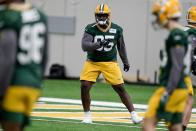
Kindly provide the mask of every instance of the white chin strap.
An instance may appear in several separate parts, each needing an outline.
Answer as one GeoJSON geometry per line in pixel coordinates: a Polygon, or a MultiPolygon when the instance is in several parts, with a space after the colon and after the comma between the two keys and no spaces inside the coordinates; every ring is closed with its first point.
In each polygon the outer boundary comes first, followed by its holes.
{"type": "Polygon", "coordinates": [[[97,20],[99,25],[105,25],[107,22],[107,20],[103,21],[99,21],[97,20]]]}

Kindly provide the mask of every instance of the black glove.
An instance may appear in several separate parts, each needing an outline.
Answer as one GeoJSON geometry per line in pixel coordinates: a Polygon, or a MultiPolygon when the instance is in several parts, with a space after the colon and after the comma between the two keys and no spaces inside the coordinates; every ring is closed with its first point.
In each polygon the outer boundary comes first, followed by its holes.
{"type": "Polygon", "coordinates": [[[196,60],[193,60],[192,65],[191,64],[192,71],[191,71],[193,75],[195,75],[196,77],[196,60]]]}
{"type": "Polygon", "coordinates": [[[160,50],[159,56],[161,61],[162,61],[164,56],[163,51],[164,50],[160,50]]]}
{"type": "Polygon", "coordinates": [[[124,64],[124,68],[122,69],[126,72],[129,71],[130,65],[126,64],[124,64]]]}
{"type": "Polygon", "coordinates": [[[105,47],[109,44],[109,41],[104,39],[104,40],[101,41],[101,45],[105,47]]]}
{"type": "Polygon", "coordinates": [[[100,45],[104,47],[110,48],[112,46],[109,45],[110,41],[111,40],[106,39],[108,40],[104,39],[101,41],[100,40],[100,45]]]}

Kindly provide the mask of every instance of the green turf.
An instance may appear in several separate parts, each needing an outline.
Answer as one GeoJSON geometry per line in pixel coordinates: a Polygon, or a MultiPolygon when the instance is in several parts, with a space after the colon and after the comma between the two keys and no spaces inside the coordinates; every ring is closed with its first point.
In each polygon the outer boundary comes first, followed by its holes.
{"type": "MultiPolygon", "coordinates": [[[[80,85],[79,81],[75,81],[71,80],[72,81],[54,80],[46,80],[44,84],[43,92],[43,96],[48,97],[68,98],[71,99],[80,99],[80,85]]],[[[93,87],[91,91],[92,100],[98,100],[107,101],[120,102],[120,100],[118,96],[115,92],[110,85],[103,83],[96,83],[93,87]]],[[[125,87],[126,91],[127,90],[131,97],[134,103],[137,103],[146,104],[149,98],[153,92],[156,88],[155,88],[148,86],[129,85],[126,84],[125,87]]]]}
{"type": "MultiPolygon", "coordinates": [[[[67,98],[72,99],[80,99],[80,82],[76,80],[52,80],[46,80],[44,83],[43,93],[42,96],[47,97],[67,98]]],[[[132,99],[133,103],[142,104],[147,104],[150,97],[157,88],[158,87],[152,86],[147,86],[135,85],[125,84],[125,88],[128,92],[132,99]]],[[[110,85],[103,83],[96,83],[93,87],[91,91],[91,94],[92,100],[109,101],[116,102],[120,102],[120,100],[116,93],[115,92],[110,85]]],[[[196,108],[196,102],[194,103],[194,108],[196,108]]],[[[194,100],[196,101],[196,95],[195,97],[194,95],[194,100]]],[[[196,89],[193,90],[196,92],[196,89]]]]}
{"type": "MultiPolygon", "coordinates": [[[[113,125],[98,125],[94,124],[92,125],[75,122],[69,120],[51,121],[52,119],[45,118],[46,121],[34,120],[32,126],[28,127],[26,131],[139,131],[142,129],[139,129],[132,124],[128,124],[125,126],[118,126],[122,123],[118,123],[113,125]],[[129,127],[132,126],[134,127],[129,127]]],[[[43,89],[42,94],[42,96],[47,97],[63,98],[72,99],[80,99],[80,82],[75,80],[45,80],[43,89]]],[[[131,96],[133,103],[142,104],[147,104],[149,98],[152,94],[157,88],[152,86],[147,86],[131,85],[125,84],[125,88],[131,96]]],[[[91,90],[92,100],[109,101],[116,102],[120,102],[119,98],[115,92],[108,84],[102,83],[96,83],[91,90]]],[[[196,107],[196,104],[194,104],[194,107],[196,107]]],[[[195,99],[196,101],[196,96],[195,99]]]]}
{"type": "Polygon", "coordinates": [[[86,124],[78,123],[80,122],[75,123],[71,121],[44,121],[34,120],[32,125],[30,126],[32,127],[28,127],[26,131],[141,131],[140,127],[128,125],[127,126],[123,125],[118,125],[112,124],[114,125],[108,124],[103,124],[105,125],[99,124],[100,125],[94,124],[86,124]]]}

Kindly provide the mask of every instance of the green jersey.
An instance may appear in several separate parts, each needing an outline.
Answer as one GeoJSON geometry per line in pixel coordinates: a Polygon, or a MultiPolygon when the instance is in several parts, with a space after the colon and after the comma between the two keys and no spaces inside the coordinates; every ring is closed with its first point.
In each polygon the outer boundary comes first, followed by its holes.
{"type": "Polygon", "coordinates": [[[107,47],[103,47],[99,48],[92,52],[91,51],[87,52],[87,59],[91,60],[95,62],[99,62],[116,61],[117,59],[117,51],[116,47],[119,42],[120,37],[122,36],[123,30],[121,27],[113,23],[111,23],[111,27],[105,32],[102,31],[97,28],[96,23],[92,23],[94,24],[89,24],[85,29],[85,33],[87,33],[93,36],[93,42],[96,42],[100,40],[100,41],[105,39],[110,41],[109,45],[107,47]]]}
{"type": "MultiPolygon", "coordinates": [[[[174,48],[180,47],[184,47],[186,54],[183,59],[184,59],[183,65],[184,67],[182,71],[180,71],[180,73],[179,80],[177,84],[177,88],[186,88],[185,81],[184,82],[185,72],[185,67],[190,67],[190,57],[188,57],[190,53],[191,48],[188,48],[191,46],[188,46],[187,35],[183,30],[176,28],[172,30],[169,35],[165,42],[165,49],[163,50],[162,51],[160,55],[161,63],[160,70],[160,74],[159,79],[161,87],[162,86],[167,87],[170,79],[172,67],[173,66],[171,53],[171,49],[174,48]]],[[[175,77],[175,74],[174,75],[175,77]]]]}
{"type": "Polygon", "coordinates": [[[196,28],[189,26],[187,26],[185,30],[188,34],[188,40],[190,44],[191,42],[193,49],[196,47],[196,28]]]}
{"type": "Polygon", "coordinates": [[[29,4],[22,4],[18,5],[12,4],[7,8],[1,16],[1,21],[0,21],[3,26],[0,27],[1,31],[3,29],[11,29],[15,31],[17,35],[17,49],[16,60],[14,68],[14,72],[12,77],[11,84],[12,85],[24,86],[40,88],[43,76],[43,72],[45,67],[46,47],[45,49],[47,42],[47,23],[46,16],[40,11],[34,7],[33,7],[29,4]]]}

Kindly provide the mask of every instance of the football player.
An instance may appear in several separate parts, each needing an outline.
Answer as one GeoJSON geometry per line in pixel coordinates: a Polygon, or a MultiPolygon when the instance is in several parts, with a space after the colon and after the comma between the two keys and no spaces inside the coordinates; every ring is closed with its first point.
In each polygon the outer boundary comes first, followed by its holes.
{"type": "Polygon", "coordinates": [[[122,74],[118,63],[117,62],[117,51],[118,51],[123,63],[124,67],[124,71],[128,71],[130,67],[128,60],[124,41],[123,36],[123,29],[118,25],[111,22],[111,13],[110,9],[107,4],[101,4],[96,7],[95,12],[95,23],[89,24],[86,26],[84,34],[82,40],[82,47],[83,51],[87,52],[87,58],[80,76],[81,86],[81,98],[83,106],[84,112],[84,120],[81,122],[88,123],[92,123],[90,108],[91,99],[90,94],[90,90],[92,86],[96,81],[100,74],[102,74],[106,81],[106,82],[110,84],[120,97],[123,103],[129,111],[131,115],[133,123],[140,123],[142,120],[136,113],[132,103],[129,95],[124,88],[122,74]]]}
{"type": "Polygon", "coordinates": [[[178,21],[181,15],[181,8],[180,4],[178,0],[158,0],[153,3],[152,10],[152,14],[155,16],[156,20],[154,23],[158,24],[161,28],[166,29],[170,32],[165,42],[165,47],[162,51],[161,57],[160,74],[159,80],[160,82],[160,88],[154,93],[150,99],[149,104],[144,120],[143,127],[142,127],[144,131],[155,131],[155,128],[158,121],[163,120],[165,121],[170,131],[182,131],[182,117],[186,102],[188,94],[187,93],[187,85],[185,75],[185,67],[190,67],[190,56],[191,48],[189,48],[186,31],[184,33],[184,27],[179,24],[178,21]]]}
{"type": "MultiPolygon", "coordinates": [[[[192,46],[191,61],[192,59],[191,70],[193,75],[196,75],[196,6],[193,6],[188,10],[187,15],[187,21],[188,25],[187,25],[185,30],[188,34],[188,40],[189,42],[192,46]]],[[[190,119],[192,111],[192,109],[194,101],[193,95],[194,95],[192,83],[191,79],[189,74],[190,74],[188,71],[187,75],[187,79],[186,77],[187,83],[189,83],[188,90],[188,98],[186,106],[184,113],[183,120],[183,130],[185,131],[190,119]]]]}
{"type": "Polygon", "coordinates": [[[5,72],[4,77],[6,78],[2,78],[2,74],[0,80],[4,79],[9,87],[7,88],[4,83],[3,89],[2,86],[1,89],[3,90],[2,109],[2,127],[4,131],[23,131],[24,129],[29,123],[30,114],[32,110],[34,104],[38,98],[40,94],[40,90],[42,82],[44,70],[46,65],[47,55],[47,20],[45,15],[41,11],[34,7],[30,3],[26,3],[22,0],[4,0],[7,6],[5,10],[0,14],[0,50],[1,66],[1,71],[5,72]],[[6,60],[4,55],[7,56],[6,60]],[[11,57],[11,60],[7,59],[11,57]]]}

